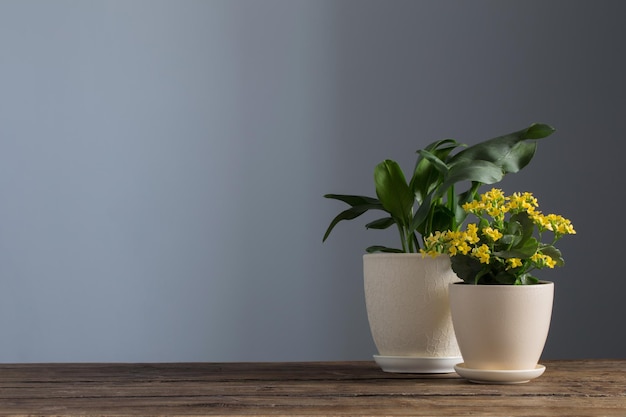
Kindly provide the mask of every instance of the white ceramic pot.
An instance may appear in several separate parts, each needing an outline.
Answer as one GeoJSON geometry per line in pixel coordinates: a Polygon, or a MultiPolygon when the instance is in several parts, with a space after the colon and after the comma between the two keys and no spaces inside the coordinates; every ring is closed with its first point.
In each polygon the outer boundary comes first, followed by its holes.
{"type": "Polygon", "coordinates": [[[451,310],[455,333],[464,361],[463,367],[475,370],[520,371],[532,371],[536,369],[547,338],[551,319],[554,291],[554,284],[549,281],[534,285],[515,286],[511,285],[484,285],[452,284],[449,289],[451,310]]]}
{"type": "Polygon", "coordinates": [[[379,354],[376,358],[379,365],[384,361],[393,368],[394,360],[399,367],[396,371],[402,371],[429,372],[453,372],[453,365],[462,361],[452,325],[448,299],[448,290],[449,284],[460,280],[451,269],[449,256],[440,256],[436,258],[424,257],[420,254],[401,253],[403,254],[378,253],[364,255],[364,284],[367,311],[371,332],[379,354]],[[406,358],[416,359],[416,367],[412,368],[406,358]]]}

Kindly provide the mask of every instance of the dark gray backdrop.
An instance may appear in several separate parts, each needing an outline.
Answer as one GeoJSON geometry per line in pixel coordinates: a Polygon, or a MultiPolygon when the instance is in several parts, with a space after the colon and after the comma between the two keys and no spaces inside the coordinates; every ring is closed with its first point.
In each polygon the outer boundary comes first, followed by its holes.
{"type": "Polygon", "coordinates": [[[507,192],[533,190],[545,212],[558,212],[572,219],[579,234],[561,241],[567,266],[540,275],[556,282],[556,302],[545,358],[623,357],[626,350],[622,270],[624,226],[622,156],[626,118],[625,2],[613,1],[189,1],[58,1],[4,0],[0,10],[0,362],[95,361],[204,361],[368,359],[375,353],[367,325],[362,291],[361,258],[365,246],[395,242],[395,233],[363,231],[364,220],[340,225],[325,245],[320,240],[329,220],[344,207],[321,196],[330,192],[373,195],[372,169],[383,158],[397,159],[407,171],[413,167],[415,150],[434,140],[450,137],[469,143],[516,130],[536,121],[554,125],[558,132],[542,143],[530,167],[500,184],[507,192]]]}

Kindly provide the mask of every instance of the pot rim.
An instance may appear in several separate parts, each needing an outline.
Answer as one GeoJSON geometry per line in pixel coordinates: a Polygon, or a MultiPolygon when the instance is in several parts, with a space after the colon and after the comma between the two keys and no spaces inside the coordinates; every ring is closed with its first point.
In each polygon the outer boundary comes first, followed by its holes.
{"type": "Polygon", "coordinates": [[[377,252],[373,253],[367,253],[363,254],[363,257],[379,257],[383,258],[388,257],[419,257],[424,259],[428,259],[435,260],[442,258],[449,258],[449,255],[441,254],[434,258],[431,256],[413,252],[409,253],[403,252],[396,253],[390,252],[377,252]]]}
{"type": "Polygon", "coordinates": [[[461,281],[448,284],[450,285],[454,285],[471,287],[492,288],[529,288],[541,286],[546,285],[554,285],[554,281],[540,280],[537,284],[526,285],[522,285],[500,284],[470,284],[464,281],[461,281]]]}

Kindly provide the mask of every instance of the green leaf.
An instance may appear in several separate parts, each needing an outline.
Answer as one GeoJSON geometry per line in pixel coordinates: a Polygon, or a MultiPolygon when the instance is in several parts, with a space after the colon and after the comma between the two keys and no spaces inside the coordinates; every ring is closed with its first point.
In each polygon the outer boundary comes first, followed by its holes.
{"type": "Polygon", "coordinates": [[[351,220],[372,209],[381,210],[385,210],[379,200],[369,197],[351,195],[329,194],[325,194],[325,198],[333,199],[345,202],[352,207],[342,212],[333,219],[325,233],[323,239],[324,242],[338,222],[344,220],[351,220]]]}
{"type": "MultiPolygon", "coordinates": [[[[443,176],[440,169],[438,170],[436,166],[437,162],[433,162],[418,150],[419,156],[416,163],[412,178],[409,185],[410,188],[415,195],[418,202],[422,202],[426,195],[430,194],[434,189],[442,180],[443,176]]],[[[452,139],[447,139],[436,141],[427,146],[424,150],[429,155],[445,164],[445,162],[452,150],[462,145],[452,139]]]]}
{"type": "Polygon", "coordinates": [[[463,255],[458,255],[451,257],[451,265],[453,270],[459,278],[468,283],[474,284],[476,279],[480,274],[483,269],[483,265],[476,259],[469,256],[463,255]]]}
{"type": "Polygon", "coordinates": [[[391,160],[385,160],[376,166],[374,176],[377,195],[385,210],[388,211],[399,225],[407,226],[410,221],[412,208],[414,203],[414,195],[410,190],[402,170],[396,162],[391,160]]]}
{"type": "Polygon", "coordinates": [[[497,242],[499,246],[505,245],[507,247],[515,247],[523,243],[524,239],[523,240],[524,231],[522,226],[520,222],[514,221],[512,219],[506,223],[502,238],[497,242]]]}
{"type": "Polygon", "coordinates": [[[376,245],[377,246],[371,246],[367,248],[366,247],[366,252],[369,253],[383,252],[386,253],[405,253],[402,250],[394,248],[389,248],[384,246],[380,246],[376,245]]]}
{"type": "Polygon", "coordinates": [[[326,240],[333,229],[340,221],[345,220],[351,220],[361,215],[369,210],[369,206],[363,205],[365,206],[361,206],[353,207],[344,211],[343,211],[332,220],[323,237],[323,242],[326,240]]]}
{"type": "Polygon", "coordinates": [[[505,173],[515,173],[519,171],[531,161],[535,153],[537,145],[536,143],[523,142],[519,142],[512,147],[509,152],[502,156],[496,163],[502,168],[505,173]]]}
{"type": "Polygon", "coordinates": [[[547,246],[542,247],[540,251],[545,255],[549,256],[556,262],[556,266],[561,267],[564,265],[564,260],[562,254],[560,250],[551,245],[547,245],[547,246]]]}
{"type": "Polygon", "coordinates": [[[523,141],[540,139],[548,136],[553,133],[556,129],[544,124],[533,124],[528,128],[515,132],[478,143],[463,150],[451,158],[448,162],[452,165],[465,160],[473,161],[482,160],[491,162],[503,169],[505,173],[512,172],[517,172],[529,163],[533,156],[536,148],[536,143],[529,143],[521,144],[523,141]]]}
{"type": "Polygon", "coordinates": [[[497,283],[505,285],[511,285],[515,284],[516,280],[516,279],[515,275],[510,272],[506,271],[500,271],[495,275],[494,279],[497,283]]]}
{"type": "Polygon", "coordinates": [[[440,174],[445,175],[449,170],[447,165],[438,157],[434,154],[426,150],[418,150],[417,153],[430,163],[440,174]]]}
{"type": "Polygon", "coordinates": [[[447,192],[448,188],[457,183],[462,181],[477,182],[485,184],[492,184],[500,181],[503,177],[504,173],[500,167],[488,161],[480,160],[461,160],[451,167],[443,182],[433,195],[433,199],[437,199],[443,197],[447,192]]]}
{"type": "Polygon", "coordinates": [[[533,222],[528,213],[524,211],[516,214],[513,214],[510,219],[510,223],[514,223],[518,225],[520,230],[521,236],[521,242],[524,242],[532,237],[535,227],[533,222]]]}
{"type": "Polygon", "coordinates": [[[539,242],[535,238],[531,238],[517,246],[509,250],[499,251],[494,251],[493,255],[506,259],[511,258],[528,258],[534,254],[537,250],[539,246],[539,242]]]}
{"type": "Polygon", "coordinates": [[[549,136],[557,130],[555,128],[546,124],[537,123],[533,123],[530,127],[526,129],[526,131],[522,136],[526,139],[540,139],[549,136]]]}
{"type": "Polygon", "coordinates": [[[360,206],[365,205],[380,206],[380,209],[382,209],[382,205],[378,199],[373,198],[364,196],[350,195],[327,194],[323,197],[331,199],[339,200],[344,202],[351,206],[360,206]]]}
{"type": "Polygon", "coordinates": [[[409,230],[412,232],[416,230],[424,237],[428,234],[425,229],[425,224],[429,213],[431,209],[431,201],[432,195],[426,195],[424,199],[421,203],[414,215],[411,221],[409,230]]]}
{"type": "Polygon", "coordinates": [[[533,276],[528,273],[524,273],[519,276],[515,283],[515,285],[534,285],[538,283],[540,281],[535,277],[533,276]]]}
{"type": "Polygon", "coordinates": [[[395,220],[391,217],[386,217],[371,222],[365,225],[367,226],[364,226],[368,229],[386,229],[395,224],[396,224],[395,220]]]}
{"type": "Polygon", "coordinates": [[[447,230],[451,226],[455,224],[455,213],[451,211],[451,210],[444,206],[438,206],[434,208],[431,226],[431,231],[438,231],[447,230]]]}
{"type": "Polygon", "coordinates": [[[504,234],[497,242],[499,246],[504,245],[505,247],[514,246],[519,243],[520,238],[521,237],[514,234],[504,234]]]}

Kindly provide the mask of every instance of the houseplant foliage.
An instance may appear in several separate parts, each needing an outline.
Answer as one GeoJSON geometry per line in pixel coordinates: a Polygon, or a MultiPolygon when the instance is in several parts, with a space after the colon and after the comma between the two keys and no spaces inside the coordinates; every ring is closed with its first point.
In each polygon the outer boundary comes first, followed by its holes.
{"type": "Polygon", "coordinates": [[[450,254],[452,269],[464,282],[474,284],[526,285],[538,283],[538,279],[531,274],[532,270],[562,266],[564,262],[561,252],[554,246],[564,235],[576,233],[570,220],[556,214],[545,215],[538,209],[539,205],[537,199],[530,193],[517,193],[507,196],[499,189],[494,188],[474,200],[463,204],[462,208],[466,214],[472,214],[478,219],[477,223],[468,223],[464,230],[435,231],[425,238],[423,253],[435,256],[442,254],[450,254]]]}
{"type": "Polygon", "coordinates": [[[408,182],[398,163],[392,160],[385,160],[375,167],[374,174],[376,198],[367,196],[328,194],[323,197],[342,201],[351,206],[334,217],[323,238],[324,242],[339,221],[354,219],[371,210],[383,211],[385,216],[366,224],[367,229],[387,229],[395,224],[399,230],[401,248],[392,248],[381,246],[371,246],[366,249],[367,253],[382,252],[416,253],[421,250],[425,237],[437,231],[449,230],[454,231],[458,230],[468,214],[462,207],[475,199],[480,185],[498,183],[507,173],[515,173],[525,167],[533,158],[538,140],[550,135],[556,130],[549,125],[536,123],[524,129],[478,143],[468,147],[452,139],[439,140],[417,151],[418,157],[412,174],[408,182]]]}

